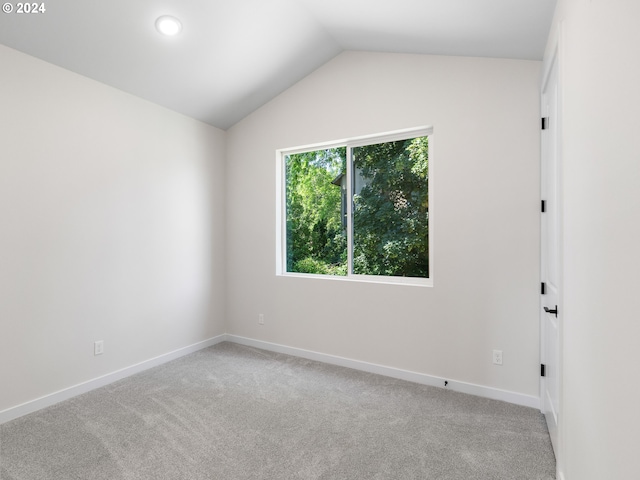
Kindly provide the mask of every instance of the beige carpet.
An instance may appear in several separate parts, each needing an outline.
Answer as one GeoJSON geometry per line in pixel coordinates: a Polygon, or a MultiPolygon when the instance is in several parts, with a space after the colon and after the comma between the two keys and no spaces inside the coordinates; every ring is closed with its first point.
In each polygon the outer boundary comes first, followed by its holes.
{"type": "Polygon", "coordinates": [[[554,480],[555,462],[543,416],[537,410],[232,344],[223,343],[0,426],[0,479],[5,480],[150,480],[331,479],[554,480]]]}

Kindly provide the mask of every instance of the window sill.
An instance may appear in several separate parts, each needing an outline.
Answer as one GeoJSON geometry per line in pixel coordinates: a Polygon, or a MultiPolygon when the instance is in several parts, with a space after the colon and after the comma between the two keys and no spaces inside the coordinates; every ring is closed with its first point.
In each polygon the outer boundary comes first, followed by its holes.
{"type": "Polygon", "coordinates": [[[287,272],[285,273],[277,273],[276,276],[295,278],[317,279],[335,281],[366,283],[406,286],[419,287],[433,287],[433,279],[429,278],[405,277],[398,277],[359,275],[342,276],[334,275],[312,274],[287,272]]]}

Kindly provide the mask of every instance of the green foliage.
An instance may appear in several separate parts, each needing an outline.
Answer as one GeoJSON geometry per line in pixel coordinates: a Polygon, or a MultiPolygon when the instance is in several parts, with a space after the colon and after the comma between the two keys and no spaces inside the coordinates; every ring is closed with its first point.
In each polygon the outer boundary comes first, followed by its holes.
{"type": "Polygon", "coordinates": [[[323,262],[312,257],[307,257],[303,259],[298,261],[294,265],[293,271],[302,273],[328,274],[328,269],[326,263],[323,262]]]}
{"type": "Polygon", "coordinates": [[[337,275],[345,276],[347,273],[347,267],[346,262],[336,265],[329,264],[321,260],[310,257],[308,257],[295,263],[292,271],[300,273],[322,274],[337,275]]]}
{"type": "Polygon", "coordinates": [[[346,275],[346,237],[342,227],[341,210],[341,188],[331,183],[345,169],[346,157],[346,147],[289,155],[286,159],[287,247],[287,272],[316,273],[346,275]]]}
{"type": "Polygon", "coordinates": [[[354,196],[354,262],[353,273],[375,275],[429,277],[428,249],[428,136],[413,139],[359,147],[354,149],[355,169],[361,175],[364,185],[354,196]]]}
{"type": "MultiPolygon", "coordinates": [[[[428,246],[428,136],[353,148],[356,191],[353,197],[353,272],[357,274],[420,277],[429,277],[428,246]]],[[[287,271],[293,272],[340,275],[347,275],[347,239],[341,216],[341,188],[331,182],[346,171],[346,147],[290,155],[286,158],[287,246],[287,271]]]]}

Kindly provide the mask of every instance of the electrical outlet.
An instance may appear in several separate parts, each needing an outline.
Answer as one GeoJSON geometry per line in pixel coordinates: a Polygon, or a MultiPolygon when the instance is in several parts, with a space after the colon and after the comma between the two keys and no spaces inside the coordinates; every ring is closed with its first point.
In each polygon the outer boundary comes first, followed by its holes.
{"type": "Polygon", "coordinates": [[[498,365],[502,365],[503,363],[503,352],[500,350],[493,350],[493,364],[498,365]]]}
{"type": "Polygon", "coordinates": [[[94,344],[94,355],[100,355],[104,353],[104,341],[100,340],[102,341],[95,341],[94,344]]]}
{"type": "Polygon", "coordinates": [[[259,314],[258,318],[258,322],[260,325],[264,325],[264,314],[259,314]]]}

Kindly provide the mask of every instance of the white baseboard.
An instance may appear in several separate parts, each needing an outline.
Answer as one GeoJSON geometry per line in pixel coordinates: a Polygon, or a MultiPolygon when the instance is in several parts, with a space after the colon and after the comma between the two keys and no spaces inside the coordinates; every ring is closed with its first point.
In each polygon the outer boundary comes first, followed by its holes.
{"type": "Polygon", "coordinates": [[[446,379],[448,383],[446,388],[455,391],[529,407],[539,409],[540,405],[539,397],[458,381],[425,374],[366,362],[317,352],[262,341],[234,335],[226,334],[226,340],[232,342],[265,350],[281,353],[354,369],[409,381],[416,383],[445,388],[444,383],[446,379]]]}
{"type": "Polygon", "coordinates": [[[8,409],[0,411],[0,425],[9,421],[55,404],[106,385],[156,366],[166,363],[170,361],[227,340],[227,335],[223,334],[195,344],[190,345],[122,369],[50,394],[8,409]]]}
{"type": "Polygon", "coordinates": [[[443,382],[448,381],[446,388],[455,391],[503,401],[533,408],[539,408],[541,400],[537,397],[508,391],[444,378],[327,354],[228,334],[224,334],[156,357],[105,375],[41,397],[14,407],[0,411],[0,425],[9,421],[109,384],[116,381],[197,351],[226,341],[261,349],[299,357],[409,381],[421,384],[445,388],[443,382]]]}

